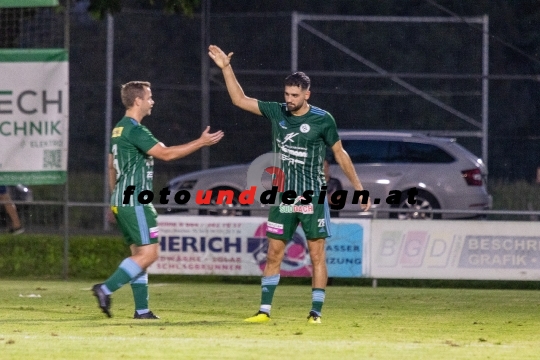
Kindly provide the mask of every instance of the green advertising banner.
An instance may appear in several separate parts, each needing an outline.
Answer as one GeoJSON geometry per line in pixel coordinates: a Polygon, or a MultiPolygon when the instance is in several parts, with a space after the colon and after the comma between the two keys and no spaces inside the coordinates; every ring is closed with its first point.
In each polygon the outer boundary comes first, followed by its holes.
{"type": "Polygon", "coordinates": [[[21,8],[42,7],[53,7],[58,6],[58,0],[0,0],[0,8],[21,8]]]}
{"type": "Polygon", "coordinates": [[[68,52],[63,49],[10,49],[0,51],[0,185],[13,185],[21,183],[28,185],[53,184],[63,184],[66,180],[68,146],[69,92],[69,73],[68,52]]]}

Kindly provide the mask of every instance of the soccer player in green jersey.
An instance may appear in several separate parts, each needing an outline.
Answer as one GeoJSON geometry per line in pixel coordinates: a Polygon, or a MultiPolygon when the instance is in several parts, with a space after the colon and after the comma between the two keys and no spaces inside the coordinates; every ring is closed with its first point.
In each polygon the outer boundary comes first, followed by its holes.
{"type": "MultiPolygon", "coordinates": [[[[285,103],[265,102],[246,96],[236,78],[230,63],[233,53],[225,54],[218,46],[210,45],[208,54],[222,70],[228,92],[234,105],[270,120],[272,125],[273,151],[281,155],[280,166],[284,176],[284,190],[292,190],[298,195],[311,190],[312,198],[311,204],[300,206],[288,206],[284,204],[270,207],[266,233],[269,242],[266,265],[263,274],[261,286],[261,303],[258,313],[246,319],[247,322],[265,322],[270,320],[270,313],[273,295],[280,278],[280,268],[287,242],[291,239],[299,223],[301,223],[308,242],[308,247],[313,269],[312,280],[312,307],[308,316],[308,323],[321,323],[321,312],[325,297],[325,290],[327,283],[327,271],[325,255],[325,238],[330,236],[328,203],[324,197],[319,201],[321,186],[325,185],[323,162],[327,145],[331,148],[337,162],[355,189],[362,192],[363,188],[349,156],[343,147],[338,135],[335,121],[329,113],[306,102],[310,96],[310,79],[303,72],[296,72],[285,79],[284,95],[285,103]]],[[[365,212],[370,206],[370,199],[363,199],[361,206],[365,212]]],[[[299,196],[294,201],[295,205],[304,198],[299,196]]]]}
{"type": "Polygon", "coordinates": [[[92,290],[98,301],[98,305],[106,315],[110,317],[111,294],[127,283],[131,283],[135,304],[134,319],[159,319],[148,309],[148,278],[146,270],[158,257],[158,237],[157,214],[151,202],[148,202],[146,196],[152,192],[153,168],[153,158],[169,161],[184,157],[204,147],[216,144],[224,135],[221,130],[211,134],[208,126],[199,138],[186,144],[168,147],[157,140],[141,122],[145,116],[150,115],[154,103],[149,82],[133,81],[122,85],[121,98],[126,110],[125,116],[117,123],[112,132],[109,160],[109,185],[112,193],[111,200],[111,208],[126,242],[130,246],[131,256],[123,260],[116,271],[103,283],[94,285],[92,290]]]}

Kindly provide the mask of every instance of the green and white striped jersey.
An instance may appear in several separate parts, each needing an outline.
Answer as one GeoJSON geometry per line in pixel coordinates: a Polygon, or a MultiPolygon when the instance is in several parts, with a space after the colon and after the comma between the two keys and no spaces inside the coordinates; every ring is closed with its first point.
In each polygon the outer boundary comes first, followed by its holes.
{"type": "Polygon", "coordinates": [[[272,133],[273,151],[281,156],[281,168],[285,176],[284,190],[294,190],[298,196],[307,190],[312,190],[314,196],[319,195],[321,186],[325,185],[325,179],[323,169],[323,163],[326,153],[326,147],[332,147],[339,139],[335,121],[331,114],[319,108],[311,106],[309,111],[301,116],[295,116],[290,113],[284,103],[258,101],[258,106],[264,117],[270,119],[272,123],[272,133]]]}
{"type": "Polygon", "coordinates": [[[112,132],[110,153],[114,156],[114,165],[117,175],[115,188],[111,196],[111,206],[132,206],[141,205],[137,198],[141,191],[146,190],[152,191],[153,173],[153,157],[146,154],[149,150],[159,142],[146,127],[129,117],[123,117],[116,125],[112,132]],[[135,191],[130,200],[129,204],[123,204],[124,192],[128,186],[135,186],[135,191]]]}

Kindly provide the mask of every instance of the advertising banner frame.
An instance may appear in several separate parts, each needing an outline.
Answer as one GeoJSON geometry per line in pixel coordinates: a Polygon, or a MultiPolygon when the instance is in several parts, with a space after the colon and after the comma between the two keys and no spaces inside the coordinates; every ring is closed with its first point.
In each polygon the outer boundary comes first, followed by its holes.
{"type": "Polygon", "coordinates": [[[45,7],[55,7],[59,5],[58,0],[0,0],[0,8],[24,8],[45,7]]]}
{"type": "MultiPolygon", "coordinates": [[[[266,228],[267,217],[226,217],[158,215],[160,254],[158,260],[147,270],[151,274],[261,276],[265,265],[267,245],[266,228]]],[[[331,218],[331,226],[332,236],[326,240],[326,255],[329,277],[361,277],[368,269],[368,265],[364,263],[364,246],[370,235],[370,220],[331,218]]],[[[300,225],[287,246],[281,268],[281,275],[295,277],[311,277],[312,271],[305,235],[300,225]]]]}
{"type": "Polygon", "coordinates": [[[375,278],[420,279],[477,280],[540,280],[540,235],[538,235],[538,226],[535,222],[513,221],[440,220],[430,221],[402,221],[379,219],[374,219],[371,226],[370,277],[375,278]]]}
{"type": "Polygon", "coordinates": [[[69,54],[67,49],[0,49],[0,106],[0,135],[4,150],[0,159],[0,185],[14,185],[22,183],[28,185],[64,184],[67,179],[69,129],[69,54]]]}

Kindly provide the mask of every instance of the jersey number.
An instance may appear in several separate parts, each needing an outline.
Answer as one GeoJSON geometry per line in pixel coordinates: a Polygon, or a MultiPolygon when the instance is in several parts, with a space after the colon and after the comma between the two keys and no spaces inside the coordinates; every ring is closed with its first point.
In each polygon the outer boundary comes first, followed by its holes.
{"type": "Polygon", "coordinates": [[[113,158],[113,166],[116,171],[116,177],[117,181],[120,176],[120,171],[119,164],[117,156],[118,156],[117,144],[113,144],[112,148],[113,158]]]}

